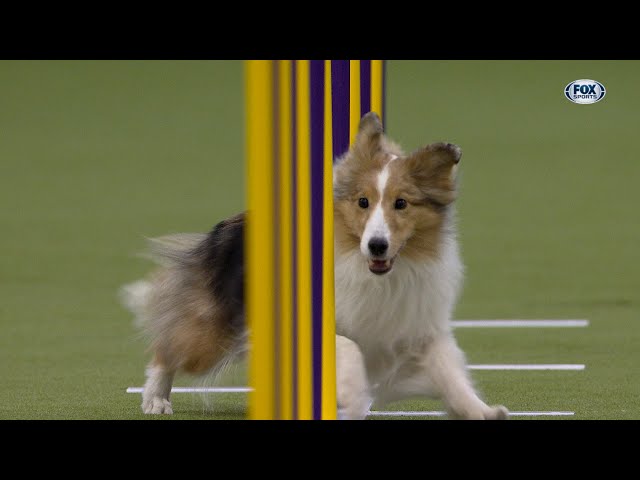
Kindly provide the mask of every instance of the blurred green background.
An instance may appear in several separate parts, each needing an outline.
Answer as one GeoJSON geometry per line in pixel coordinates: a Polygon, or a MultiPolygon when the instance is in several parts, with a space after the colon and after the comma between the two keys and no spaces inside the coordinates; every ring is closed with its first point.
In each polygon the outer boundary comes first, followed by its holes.
{"type": "MultiPolygon", "coordinates": [[[[119,286],[145,275],[151,264],[135,255],[144,248],[144,237],[184,231],[206,231],[219,220],[244,208],[244,118],[242,61],[1,61],[0,74],[0,419],[142,418],[139,395],[123,393],[128,386],[142,386],[147,355],[128,314],[116,301],[119,286]]],[[[386,132],[409,150],[434,141],[450,141],[463,147],[458,225],[467,278],[455,318],[588,318],[590,326],[584,329],[462,329],[455,332],[471,363],[585,363],[585,372],[473,372],[476,383],[489,403],[503,403],[512,410],[575,410],[575,419],[640,418],[640,327],[640,227],[638,214],[640,169],[638,144],[640,61],[388,61],[386,132]],[[606,97],[595,105],[575,105],[562,92],[570,80],[593,78],[608,88],[606,97]]],[[[245,398],[239,395],[195,396],[175,394],[173,418],[244,418],[245,398]],[[213,411],[203,412],[203,400],[211,400],[213,411]]],[[[419,400],[395,404],[389,408],[438,409],[437,402],[419,400]]],[[[224,384],[244,382],[241,366],[224,384]]],[[[175,383],[183,386],[195,383],[184,376],[175,383]]]]}

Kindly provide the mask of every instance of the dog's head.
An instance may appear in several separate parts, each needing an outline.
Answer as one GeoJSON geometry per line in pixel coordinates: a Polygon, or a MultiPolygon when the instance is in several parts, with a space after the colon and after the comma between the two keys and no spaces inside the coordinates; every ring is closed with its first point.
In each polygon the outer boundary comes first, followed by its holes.
{"type": "Polygon", "coordinates": [[[359,249],[371,272],[380,275],[388,273],[398,255],[419,259],[436,255],[448,208],[456,198],[456,169],[461,157],[461,149],[455,145],[447,143],[433,143],[407,155],[384,135],[381,121],[375,113],[370,112],[361,119],[358,133],[350,149],[338,162],[334,170],[334,210],[337,254],[359,249]]]}

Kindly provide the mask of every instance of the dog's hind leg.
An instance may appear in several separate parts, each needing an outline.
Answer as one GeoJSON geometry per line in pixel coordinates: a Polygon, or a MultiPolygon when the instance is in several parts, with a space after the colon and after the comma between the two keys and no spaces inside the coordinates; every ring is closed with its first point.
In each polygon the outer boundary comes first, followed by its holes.
{"type": "Polygon", "coordinates": [[[171,389],[175,372],[163,366],[156,358],[148,366],[146,370],[147,379],[144,386],[143,395],[142,409],[145,414],[173,414],[170,398],[171,389]]]}
{"type": "Polygon", "coordinates": [[[224,365],[229,358],[240,349],[238,344],[242,343],[242,337],[237,336],[229,326],[229,313],[224,309],[218,307],[212,302],[201,295],[197,295],[182,303],[178,309],[171,310],[173,320],[165,323],[165,329],[160,331],[153,343],[154,358],[147,368],[147,380],[144,387],[142,409],[144,413],[159,414],[173,414],[172,407],[169,398],[174,375],[179,372],[197,376],[203,375],[224,365]]]}

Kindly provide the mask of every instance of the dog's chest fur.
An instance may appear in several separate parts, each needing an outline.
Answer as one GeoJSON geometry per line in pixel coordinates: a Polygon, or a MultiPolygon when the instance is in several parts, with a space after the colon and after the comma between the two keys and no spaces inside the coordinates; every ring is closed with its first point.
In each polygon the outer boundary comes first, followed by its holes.
{"type": "Polygon", "coordinates": [[[371,382],[380,382],[392,375],[397,368],[416,354],[422,354],[430,341],[437,336],[450,334],[450,319],[457,296],[462,275],[462,267],[454,237],[445,237],[442,243],[441,254],[438,259],[420,263],[398,257],[392,271],[383,276],[376,276],[370,272],[360,252],[340,253],[336,251],[335,272],[336,329],[338,334],[346,336],[357,343],[363,353],[371,382]]]}

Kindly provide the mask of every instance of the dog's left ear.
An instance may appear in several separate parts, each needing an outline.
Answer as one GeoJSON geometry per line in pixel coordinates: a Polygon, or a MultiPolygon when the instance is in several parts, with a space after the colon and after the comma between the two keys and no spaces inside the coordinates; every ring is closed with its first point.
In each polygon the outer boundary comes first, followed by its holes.
{"type": "Polygon", "coordinates": [[[461,148],[454,144],[438,142],[431,144],[412,153],[407,159],[410,174],[417,182],[427,199],[438,204],[445,205],[453,202],[456,197],[456,180],[457,168],[462,155],[461,148]]]}

